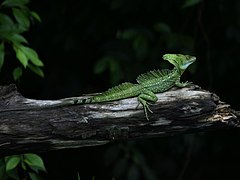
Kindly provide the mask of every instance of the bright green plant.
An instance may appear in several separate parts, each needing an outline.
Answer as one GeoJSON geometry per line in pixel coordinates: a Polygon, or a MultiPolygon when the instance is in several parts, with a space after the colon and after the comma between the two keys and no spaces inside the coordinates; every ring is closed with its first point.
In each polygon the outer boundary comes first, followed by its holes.
{"type": "MultiPolygon", "coordinates": [[[[21,34],[29,30],[31,22],[34,20],[41,21],[39,15],[35,12],[31,11],[27,6],[30,0],[4,0],[0,5],[0,72],[4,64],[4,61],[6,61],[6,53],[8,50],[7,48],[11,47],[14,51],[16,55],[16,59],[20,62],[20,65],[13,70],[13,76],[14,80],[18,80],[22,76],[23,68],[25,69],[29,68],[33,72],[42,77],[44,76],[42,69],[43,63],[39,58],[37,52],[28,46],[28,41],[21,34]]],[[[5,157],[0,160],[0,180],[15,179],[26,179],[39,180],[41,179],[40,174],[39,176],[40,171],[46,172],[42,159],[37,154],[27,153],[29,154],[16,155],[5,157]]]]}
{"type": "Polygon", "coordinates": [[[4,0],[0,5],[0,72],[4,64],[6,51],[6,44],[8,47],[12,47],[16,55],[17,60],[22,64],[20,65],[13,70],[13,76],[14,80],[18,80],[22,76],[23,68],[25,69],[29,68],[33,72],[42,77],[45,76],[41,68],[43,67],[43,62],[39,58],[37,52],[28,46],[28,41],[21,34],[29,30],[31,22],[35,20],[40,22],[41,20],[39,16],[36,12],[31,11],[27,6],[30,0],[4,0]]]}
{"type": "Polygon", "coordinates": [[[22,179],[26,179],[39,180],[42,178],[38,175],[41,171],[46,172],[46,170],[44,164],[42,160],[38,155],[30,153],[27,154],[19,155],[8,156],[0,160],[0,179],[2,180],[6,180],[11,178],[17,180],[22,179]]]}

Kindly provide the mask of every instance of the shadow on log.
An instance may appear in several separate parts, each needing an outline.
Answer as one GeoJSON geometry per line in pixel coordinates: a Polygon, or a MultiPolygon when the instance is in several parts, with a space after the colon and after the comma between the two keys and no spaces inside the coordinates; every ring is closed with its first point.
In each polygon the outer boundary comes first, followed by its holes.
{"type": "Polygon", "coordinates": [[[141,106],[137,107],[138,103],[137,98],[130,98],[117,101],[96,104],[76,105],[62,107],[46,108],[44,107],[54,104],[60,104],[67,99],[53,100],[39,100],[27,99],[17,92],[15,85],[8,86],[0,86],[0,156],[16,154],[28,152],[38,152],[68,148],[76,148],[86,146],[94,146],[104,144],[112,141],[119,140],[168,136],[183,133],[191,133],[224,128],[230,128],[239,126],[239,112],[235,112],[226,104],[220,101],[218,96],[195,85],[187,88],[173,88],[165,93],[157,94],[159,101],[150,107],[154,114],[149,114],[149,121],[147,121],[141,106]]]}

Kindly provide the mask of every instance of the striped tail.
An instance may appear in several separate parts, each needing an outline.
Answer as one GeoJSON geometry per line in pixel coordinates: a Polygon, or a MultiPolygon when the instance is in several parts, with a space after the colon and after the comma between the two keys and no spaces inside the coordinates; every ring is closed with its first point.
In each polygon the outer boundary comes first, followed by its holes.
{"type": "Polygon", "coordinates": [[[131,83],[123,83],[110,89],[106,91],[97,95],[87,98],[83,99],[79,99],[74,102],[74,104],[88,104],[92,103],[105,102],[117,100],[126,98],[136,96],[139,94],[139,86],[131,83]]]}

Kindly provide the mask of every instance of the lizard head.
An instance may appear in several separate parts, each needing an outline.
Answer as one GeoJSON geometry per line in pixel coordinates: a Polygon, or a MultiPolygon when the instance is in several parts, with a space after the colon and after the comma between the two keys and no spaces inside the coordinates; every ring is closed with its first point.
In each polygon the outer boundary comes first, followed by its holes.
{"type": "Polygon", "coordinates": [[[196,57],[188,55],[176,54],[165,54],[164,56],[163,54],[163,59],[168,61],[176,67],[180,69],[182,71],[186,70],[188,66],[192,64],[194,61],[195,63],[196,57]]]}

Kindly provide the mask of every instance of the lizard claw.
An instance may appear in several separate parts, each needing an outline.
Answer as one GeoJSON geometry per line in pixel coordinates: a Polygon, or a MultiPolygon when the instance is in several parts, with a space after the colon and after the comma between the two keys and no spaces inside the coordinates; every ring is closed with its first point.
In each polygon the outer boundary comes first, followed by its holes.
{"type": "Polygon", "coordinates": [[[151,113],[154,113],[152,111],[149,107],[149,105],[152,105],[152,103],[147,102],[146,105],[147,110],[151,113]]]}

